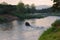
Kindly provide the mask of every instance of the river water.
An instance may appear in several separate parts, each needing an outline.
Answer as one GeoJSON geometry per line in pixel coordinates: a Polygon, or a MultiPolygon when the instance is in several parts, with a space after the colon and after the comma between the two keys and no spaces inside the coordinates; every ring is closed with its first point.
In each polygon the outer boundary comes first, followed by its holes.
{"type": "Polygon", "coordinates": [[[30,20],[27,19],[23,21],[20,21],[16,20],[12,22],[8,23],[0,24],[0,40],[38,40],[39,36],[42,35],[43,32],[50,27],[51,27],[51,25],[56,19],[60,19],[60,17],[54,16],[49,16],[44,18],[38,19],[28,19],[30,20]],[[25,22],[29,22],[32,27],[28,26],[25,25],[25,22]],[[9,30],[6,30],[8,26],[9,30]],[[9,27],[10,27],[10,28],[9,29],[9,27]],[[42,27],[43,27],[43,28],[42,29],[42,27]],[[2,30],[3,29],[5,30],[2,30]]]}

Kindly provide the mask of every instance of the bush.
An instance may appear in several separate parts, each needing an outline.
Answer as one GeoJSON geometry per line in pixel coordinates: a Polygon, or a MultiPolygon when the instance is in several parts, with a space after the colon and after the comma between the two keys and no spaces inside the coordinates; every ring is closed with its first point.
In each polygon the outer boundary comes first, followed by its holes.
{"type": "Polygon", "coordinates": [[[7,21],[7,19],[5,17],[1,16],[0,17],[0,23],[8,22],[7,21]]]}
{"type": "Polygon", "coordinates": [[[53,24],[52,22],[52,26],[55,27],[59,27],[60,25],[60,20],[56,20],[53,24]]]}

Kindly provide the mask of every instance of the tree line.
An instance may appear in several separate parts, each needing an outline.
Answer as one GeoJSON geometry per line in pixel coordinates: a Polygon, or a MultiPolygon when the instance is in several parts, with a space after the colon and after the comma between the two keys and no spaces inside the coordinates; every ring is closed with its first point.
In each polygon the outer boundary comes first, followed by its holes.
{"type": "Polygon", "coordinates": [[[20,14],[33,13],[46,13],[51,12],[60,11],[60,0],[52,0],[54,4],[53,5],[51,8],[44,9],[40,10],[36,10],[35,6],[36,7],[34,4],[28,5],[30,4],[26,4],[26,5],[22,2],[20,2],[16,5],[11,5],[5,2],[2,2],[0,5],[0,14],[12,14],[12,15],[16,14],[16,15],[20,14]]]}
{"type": "Polygon", "coordinates": [[[18,14],[31,13],[35,13],[36,9],[35,10],[35,5],[33,3],[32,5],[26,4],[26,5],[22,2],[18,3],[18,5],[12,5],[8,4],[5,2],[4,2],[0,4],[0,14],[13,14],[18,13],[18,14]]]}

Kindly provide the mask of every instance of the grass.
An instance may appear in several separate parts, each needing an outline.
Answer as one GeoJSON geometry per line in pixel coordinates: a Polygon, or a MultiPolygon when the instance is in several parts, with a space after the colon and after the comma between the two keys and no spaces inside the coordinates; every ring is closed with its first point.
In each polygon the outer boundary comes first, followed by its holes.
{"type": "Polygon", "coordinates": [[[51,28],[49,29],[42,34],[41,37],[40,36],[38,40],[60,40],[60,29],[55,30],[57,31],[53,30],[53,28],[51,28]]]}
{"type": "MultiPolygon", "coordinates": [[[[52,28],[50,28],[41,35],[38,40],[60,40],[60,27],[56,27],[55,25],[58,24],[60,20],[56,20],[53,24],[54,24],[54,26],[52,24],[52,28]],[[57,23],[56,24],[56,22],[57,22],[57,23]]],[[[57,26],[58,26],[58,25],[57,25],[57,26]]],[[[60,25],[59,25],[59,26],[60,26],[60,25]]]]}

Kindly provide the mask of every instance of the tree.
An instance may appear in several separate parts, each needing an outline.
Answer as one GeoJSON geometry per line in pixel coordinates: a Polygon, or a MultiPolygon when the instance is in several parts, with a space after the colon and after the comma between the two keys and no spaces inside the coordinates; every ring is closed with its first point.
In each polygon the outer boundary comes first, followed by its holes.
{"type": "Polygon", "coordinates": [[[15,11],[16,10],[16,6],[14,5],[4,5],[0,4],[0,14],[12,14],[14,10],[15,11]]]}
{"type": "Polygon", "coordinates": [[[53,0],[53,4],[54,2],[53,7],[58,8],[60,8],[60,0],[53,0]]]}
{"type": "Polygon", "coordinates": [[[59,12],[60,10],[60,0],[53,0],[53,4],[54,3],[52,8],[53,8],[54,13],[55,12],[59,12]]]}
{"type": "Polygon", "coordinates": [[[31,4],[31,12],[34,13],[36,11],[35,6],[34,4],[31,4]]]}
{"type": "Polygon", "coordinates": [[[0,3],[3,5],[8,5],[8,3],[4,2],[0,3]]]}
{"type": "Polygon", "coordinates": [[[25,12],[25,8],[24,3],[20,2],[21,3],[18,3],[17,7],[17,11],[20,13],[24,13],[25,12]]]}
{"type": "Polygon", "coordinates": [[[30,7],[29,4],[27,4],[25,5],[26,11],[26,13],[30,13],[31,9],[30,11],[30,7]]]}
{"type": "Polygon", "coordinates": [[[60,0],[53,0],[54,4],[56,2],[59,2],[60,0]]]}

